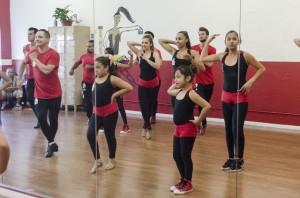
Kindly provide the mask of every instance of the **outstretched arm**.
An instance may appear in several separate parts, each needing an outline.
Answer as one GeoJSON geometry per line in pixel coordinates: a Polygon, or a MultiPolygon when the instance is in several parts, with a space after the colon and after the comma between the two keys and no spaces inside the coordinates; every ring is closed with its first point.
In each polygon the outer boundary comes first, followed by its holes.
{"type": "Polygon", "coordinates": [[[129,50],[128,53],[130,55],[130,59],[128,63],[127,64],[119,63],[116,62],[115,65],[116,63],[117,68],[131,68],[133,63],[133,55],[132,51],[129,50]]]}
{"type": "Polygon", "coordinates": [[[219,36],[219,34],[215,34],[210,37],[209,38],[206,42],[202,50],[200,57],[200,62],[201,60],[204,64],[209,63],[220,61],[221,61],[223,56],[224,56],[225,53],[221,53],[210,55],[208,55],[208,47],[211,42],[217,37],[215,36],[219,36]]]}

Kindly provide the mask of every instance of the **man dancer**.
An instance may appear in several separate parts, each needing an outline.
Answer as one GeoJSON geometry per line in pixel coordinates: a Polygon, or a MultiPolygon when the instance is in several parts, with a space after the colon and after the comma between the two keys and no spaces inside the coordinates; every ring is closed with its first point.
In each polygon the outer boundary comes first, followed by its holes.
{"type": "MultiPolygon", "coordinates": [[[[208,103],[212,95],[214,86],[214,77],[212,69],[213,62],[206,62],[204,63],[205,67],[205,71],[203,72],[198,71],[195,77],[195,91],[203,98],[204,98],[208,103]]],[[[204,27],[200,27],[198,32],[200,44],[192,46],[192,49],[199,52],[200,55],[201,53],[203,48],[207,39],[208,39],[209,35],[209,31],[204,27]]],[[[202,124],[199,129],[198,127],[198,133],[199,131],[200,135],[204,135],[206,129],[207,123],[206,117],[202,122],[202,124]]],[[[208,55],[215,54],[216,54],[216,49],[213,47],[209,45],[208,50],[208,55]]],[[[202,109],[199,105],[198,109],[199,113],[200,113],[202,109]]]]}

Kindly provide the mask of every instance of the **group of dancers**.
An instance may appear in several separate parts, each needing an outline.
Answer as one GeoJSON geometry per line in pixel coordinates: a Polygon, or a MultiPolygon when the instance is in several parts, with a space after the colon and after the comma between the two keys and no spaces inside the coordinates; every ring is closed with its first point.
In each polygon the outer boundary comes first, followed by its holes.
{"type": "MultiPolygon", "coordinates": [[[[236,31],[229,31],[225,37],[226,52],[217,53],[210,44],[219,35],[215,34],[209,37],[209,31],[201,26],[198,31],[200,44],[192,46],[187,31],[181,31],[176,34],[176,40],[162,39],[158,40],[163,49],[172,55],[172,68],[173,81],[167,92],[171,97],[173,112],[173,119],[175,126],[173,141],[173,156],[181,177],[180,181],[169,189],[175,194],[184,194],[193,190],[192,182],[193,164],[191,156],[194,143],[198,133],[204,134],[207,127],[206,118],[211,107],[209,101],[213,91],[214,82],[212,68],[214,62],[222,62],[222,70],[224,74],[224,81],[221,99],[224,119],[228,157],[220,170],[241,171],[244,164],[243,158],[245,141],[243,128],[248,108],[248,94],[254,82],[262,76],[266,68],[249,53],[238,49],[240,38],[236,31]],[[255,68],[256,72],[250,79],[246,80],[246,75],[249,64],[255,68]],[[194,119],[194,110],[196,104],[198,107],[199,115],[194,119]]],[[[138,98],[143,120],[141,128],[141,134],[146,140],[150,140],[152,135],[151,118],[153,110],[157,104],[157,99],[161,80],[158,72],[162,64],[161,52],[153,45],[154,33],[147,31],[140,42],[128,41],[130,59],[128,63],[119,63],[114,60],[114,52],[112,47],[105,49],[105,54],[94,56],[94,41],[89,41],[87,45],[87,53],[81,56],[71,69],[69,73],[73,75],[76,68],[81,64],[83,65],[82,89],[88,118],[87,138],[95,161],[90,173],[97,173],[98,168],[103,167],[96,136],[102,126],[107,142],[109,154],[109,161],[105,166],[105,170],[112,170],[116,165],[116,139],[115,132],[119,110],[123,118],[124,126],[128,125],[122,99],[125,94],[133,90],[132,86],[118,76],[117,68],[130,68],[133,64],[133,54],[135,54],[140,68],[140,72],[138,80],[138,98]]],[[[58,127],[58,116],[62,94],[58,76],[59,54],[48,46],[51,37],[47,30],[42,29],[36,32],[35,39],[36,47],[27,53],[23,63],[33,70],[34,77],[35,111],[39,123],[48,143],[46,150],[45,157],[50,157],[59,150],[55,138],[58,127]],[[50,123],[46,120],[48,114],[50,123]]],[[[24,72],[23,66],[20,70],[24,72]]],[[[21,71],[19,75],[23,75],[21,71]]]]}

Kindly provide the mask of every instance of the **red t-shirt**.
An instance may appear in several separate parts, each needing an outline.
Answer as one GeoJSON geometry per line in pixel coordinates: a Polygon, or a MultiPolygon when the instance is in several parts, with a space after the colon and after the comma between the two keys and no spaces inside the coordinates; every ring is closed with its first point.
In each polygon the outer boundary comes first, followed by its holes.
{"type": "Polygon", "coordinates": [[[93,55],[86,53],[82,55],[81,55],[78,61],[77,62],[78,64],[82,64],[83,66],[82,77],[82,81],[88,83],[93,83],[95,78],[94,79],[95,74],[94,72],[94,68],[86,68],[87,63],[88,64],[90,65],[94,65],[94,55],[92,54],[93,55]]]}
{"type": "MultiPolygon", "coordinates": [[[[32,64],[28,64],[26,65],[27,69],[27,79],[34,79],[33,69],[32,64]]],[[[31,49],[30,48],[30,44],[28,44],[23,47],[23,51],[25,56],[26,57],[31,49]]]]}
{"type": "MultiPolygon", "coordinates": [[[[209,67],[205,65],[205,71],[203,72],[197,72],[197,73],[195,77],[194,83],[206,85],[213,84],[214,82],[214,77],[212,69],[212,67],[209,67]]],[[[216,54],[216,49],[213,47],[209,45],[208,50],[208,55],[215,54],[216,54]]],[[[193,48],[192,49],[200,53],[201,55],[202,50],[199,45],[195,45],[191,47],[193,48]]]]}
{"type": "Polygon", "coordinates": [[[60,61],[60,57],[58,52],[51,48],[47,51],[43,53],[40,53],[37,47],[29,52],[25,59],[27,64],[32,64],[32,62],[30,58],[29,59],[29,54],[36,52],[38,54],[38,58],[41,63],[47,66],[47,65],[52,64],[50,65],[55,65],[55,69],[49,74],[48,75],[44,73],[34,64],[33,65],[33,71],[35,79],[35,83],[34,96],[37,98],[45,99],[49,99],[56,98],[62,95],[62,91],[61,86],[58,75],[58,69],[60,61]]]}

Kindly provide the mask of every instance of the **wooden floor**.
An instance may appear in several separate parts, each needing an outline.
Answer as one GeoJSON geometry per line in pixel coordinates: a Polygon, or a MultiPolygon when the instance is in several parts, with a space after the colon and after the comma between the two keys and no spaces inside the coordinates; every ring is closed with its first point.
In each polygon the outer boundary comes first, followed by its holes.
{"type": "MultiPolygon", "coordinates": [[[[2,177],[2,183],[28,191],[59,198],[91,198],[95,197],[104,198],[160,198],[175,197],[169,190],[170,186],[178,182],[179,175],[172,157],[172,133],[174,126],[171,120],[159,118],[157,123],[153,127],[153,137],[149,142],[140,136],[142,121],[138,116],[129,115],[129,122],[131,129],[131,133],[123,136],[119,135],[122,124],[119,119],[116,133],[118,145],[117,150],[117,167],[109,172],[101,168],[97,175],[88,174],[94,161],[86,137],[86,118],[83,112],[74,113],[61,111],[59,117],[59,128],[56,140],[59,146],[59,152],[52,158],[44,159],[44,152],[46,144],[45,138],[40,130],[34,130],[35,119],[31,110],[26,109],[22,111],[6,111],[2,112],[3,129],[11,146],[11,157],[8,170],[2,177]]],[[[193,180],[194,191],[183,197],[208,198],[300,198],[300,133],[295,131],[283,131],[267,129],[263,129],[256,127],[246,127],[245,132],[246,137],[245,160],[244,172],[236,173],[223,172],[219,169],[226,159],[227,153],[225,144],[224,129],[222,124],[210,122],[205,136],[199,136],[196,140],[193,152],[194,171],[193,180]]],[[[103,160],[107,162],[107,146],[103,135],[99,135],[100,147],[103,160]]]]}

